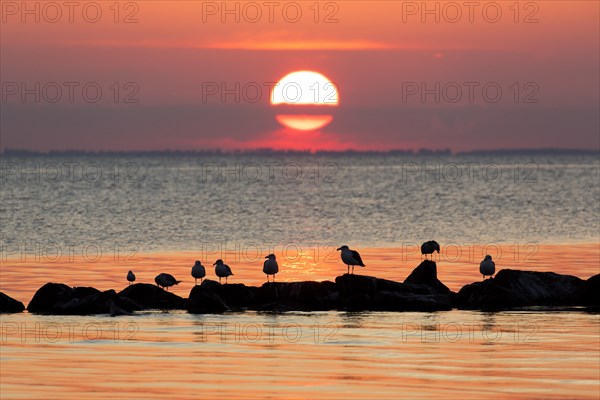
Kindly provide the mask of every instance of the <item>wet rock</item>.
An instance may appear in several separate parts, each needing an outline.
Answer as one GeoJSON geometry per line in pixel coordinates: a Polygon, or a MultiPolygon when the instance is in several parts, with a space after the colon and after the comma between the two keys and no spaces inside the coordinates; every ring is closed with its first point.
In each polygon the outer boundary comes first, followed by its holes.
{"type": "Polygon", "coordinates": [[[447,311],[452,309],[451,300],[449,296],[436,294],[416,294],[410,293],[388,292],[380,292],[374,297],[373,302],[372,309],[379,311],[422,311],[426,312],[437,311],[447,311]]]}
{"type": "Polygon", "coordinates": [[[450,295],[451,293],[450,289],[441,282],[437,277],[437,267],[435,262],[429,260],[425,260],[411,272],[411,273],[404,281],[405,284],[411,284],[426,285],[432,287],[437,294],[441,294],[450,295]]]}
{"type": "Polygon", "coordinates": [[[0,313],[18,313],[24,311],[25,308],[23,303],[1,292],[0,293],[0,313]]]}
{"type": "MultiPolygon", "coordinates": [[[[336,284],[342,296],[347,296],[354,295],[358,293],[365,293],[372,296],[381,291],[404,293],[425,294],[436,294],[437,292],[434,286],[424,283],[415,282],[407,283],[403,283],[369,276],[345,274],[336,278],[336,284]]],[[[450,294],[452,293],[448,288],[443,294],[450,294]]]]}
{"type": "Polygon", "coordinates": [[[341,300],[341,308],[348,311],[365,311],[373,309],[372,301],[372,297],[366,293],[360,293],[358,294],[352,295],[345,297],[341,300]]]}
{"type": "Polygon", "coordinates": [[[109,304],[109,310],[111,317],[113,317],[125,315],[129,315],[133,312],[124,309],[120,307],[113,301],[112,300],[109,304]]]}
{"type": "Polygon", "coordinates": [[[185,299],[175,294],[162,289],[155,285],[142,283],[139,283],[128,286],[119,293],[119,296],[132,300],[145,309],[185,309],[185,299]]]}
{"type": "Polygon", "coordinates": [[[217,281],[209,279],[204,279],[206,280],[203,280],[200,286],[201,286],[205,289],[210,290],[217,290],[221,285],[222,284],[217,281]]]}
{"type": "Polygon", "coordinates": [[[550,272],[537,272],[503,269],[493,278],[463,286],[455,298],[455,304],[458,308],[467,309],[507,309],[532,306],[557,306],[576,305],[581,303],[581,291],[585,282],[574,276],[557,274],[550,272]]]}
{"type": "Polygon", "coordinates": [[[111,303],[128,312],[136,311],[141,309],[140,305],[128,299],[120,297],[114,290],[108,290],[103,292],[97,289],[89,287],[82,287],[72,288],[64,284],[48,283],[40,288],[33,297],[27,308],[31,313],[40,313],[70,315],[80,315],[107,314],[111,312],[111,303]]]}
{"type": "Polygon", "coordinates": [[[60,309],[60,306],[70,301],[74,298],[74,289],[64,284],[51,283],[47,283],[36,292],[27,307],[27,310],[34,313],[51,313],[60,309]]]}
{"type": "Polygon", "coordinates": [[[52,311],[59,314],[78,315],[82,315],[103,314],[110,313],[110,304],[114,298],[118,296],[114,290],[109,290],[104,292],[97,291],[91,294],[85,295],[86,292],[80,293],[84,297],[73,297],[72,299],[65,303],[56,304],[52,311]]]}
{"type": "Polygon", "coordinates": [[[220,285],[220,287],[214,288],[215,292],[229,307],[242,308],[250,307],[254,305],[256,296],[254,292],[257,288],[253,287],[247,287],[246,285],[237,283],[239,284],[230,284],[220,285]]]}
{"type": "Polygon", "coordinates": [[[216,313],[220,313],[231,310],[230,309],[220,296],[215,293],[214,287],[211,287],[211,283],[206,285],[198,285],[193,287],[189,295],[187,302],[187,312],[195,314],[216,313]]]}
{"type": "Polygon", "coordinates": [[[336,290],[336,286],[333,282],[327,281],[323,282],[306,281],[302,282],[272,282],[263,284],[257,291],[257,302],[263,305],[262,309],[274,309],[273,304],[277,304],[300,311],[319,310],[327,310],[336,308],[337,304],[336,290]]]}
{"type": "MultiPolygon", "coordinates": [[[[255,292],[257,288],[238,283],[234,284],[222,284],[212,280],[208,279],[203,281],[201,285],[195,287],[201,288],[203,290],[195,289],[196,297],[201,293],[211,294],[209,297],[215,301],[219,300],[215,305],[217,307],[217,311],[222,308],[217,304],[219,302],[224,303],[227,309],[236,308],[241,309],[250,307],[255,304],[255,300],[256,296],[255,292]]],[[[191,291],[190,296],[193,295],[191,291]]],[[[194,309],[196,306],[192,306],[194,309]]]]}
{"type": "Polygon", "coordinates": [[[581,293],[581,298],[584,305],[596,306],[600,306],[600,273],[591,277],[584,282],[582,286],[581,293]]]}
{"type": "MultiPolygon", "coordinates": [[[[371,296],[376,294],[378,290],[378,283],[379,279],[374,277],[368,276],[349,274],[344,274],[344,275],[336,277],[335,282],[342,297],[345,298],[354,296],[358,294],[365,294],[371,296]]],[[[389,285],[393,285],[398,282],[389,281],[389,285]]]]}
{"type": "MultiPolygon", "coordinates": [[[[442,284],[436,285],[437,277],[433,280],[418,279],[412,278],[410,283],[403,283],[367,276],[345,274],[336,278],[336,284],[339,289],[341,307],[347,310],[356,311],[367,310],[390,311],[431,311],[450,310],[454,293],[442,284]],[[440,290],[443,294],[437,292],[436,288],[440,290]]],[[[424,269],[428,269],[427,273],[431,273],[431,265],[426,265],[424,269]]]]}
{"type": "Polygon", "coordinates": [[[96,294],[101,293],[101,291],[95,288],[91,287],[75,287],[72,294],[74,297],[81,298],[92,295],[96,294]]]}

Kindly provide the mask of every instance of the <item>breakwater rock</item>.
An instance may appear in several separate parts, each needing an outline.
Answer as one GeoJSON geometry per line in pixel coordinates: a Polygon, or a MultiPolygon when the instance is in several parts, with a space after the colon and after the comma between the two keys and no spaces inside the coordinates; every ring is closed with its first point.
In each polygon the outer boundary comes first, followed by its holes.
{"type": "Polygon", "coordinates": [[[539,272],[503,269],[493,278],[466,285],[458,292],[453,305],[460,309],[501,310],[537,306],[596,306],[600,304],[600,278],[597,274],[586,281],[574,276],[557,274],[552,272],[539,272]]]}
{"type": "MultiPolygon", "coordinates": [[[[346,274],[336,277],[335,281],[269,282],[257,287],[239,283],[224,284],[208,279],[193,287],[186,299],[151,284],[139,283],[128,286],[118,293],[114,290],[101,291],[91,287],[71,287],[58,283],[47,283],[37,291],[27,307],[28,311],[34,313],[81,315],[100,314],[123,315],[146,309],[179,309],[198,314],[248,310],[265,311],[325,311],[329,310],[356,311],[441,311],[453,309],[503,310],[539,306],[586,306],[592,309],[600,308],[600,274],[584,280],[574,276],[545,272],[538,272],[503,269],[493,278],[465,285],[457,294],[453,292],[437,278],[437,267],[434,261],[425,260],[402,282],[361,275],[346,274]]],[[[19,312],[23,310],[23,304],[0,293],[0,312],[19,312]]]]}

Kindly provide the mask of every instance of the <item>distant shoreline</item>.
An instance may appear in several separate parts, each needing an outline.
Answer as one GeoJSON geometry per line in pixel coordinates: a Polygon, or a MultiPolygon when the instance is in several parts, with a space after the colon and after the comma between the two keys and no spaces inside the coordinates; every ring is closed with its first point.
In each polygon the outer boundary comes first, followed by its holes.
{"type": "Polygon", "coordinates": [[[565,149],[553,148],[474,150],[470,151],[454,152],[449,149],[435,150],[431,149],[374,151],[345,150],[339,151],[318,151],[314,152],[308,151],[261,149],[245,150],[164,150],[132,151],[98,151],[76,150],[61,150],[41,151],[22,149],[12,149],[8,148],[0,152],[0,157],[58,156],[247,156],[308,156],[428,156],[517,156],[552,155],[600,156],[600,149],[565,149]]]}

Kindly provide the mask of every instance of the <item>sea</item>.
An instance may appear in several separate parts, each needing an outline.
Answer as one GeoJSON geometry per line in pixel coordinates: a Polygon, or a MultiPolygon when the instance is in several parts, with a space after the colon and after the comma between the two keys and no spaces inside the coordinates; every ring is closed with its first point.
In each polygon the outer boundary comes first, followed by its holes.
{"type": "MultiPolygon", "coordinates": [[[[506,268],[563,273],[586,279],[600,272],[600,156],[592,152],[482,152],[456,155],[425,153],[286,153],[265,151],[224,153],[212,152],[3,154],[0,158],[0,241],[1,251],[0,290],[27,305],[36,290],[47,281],[121,291],[128,270],[135,271],[138,282],[153,283],[156,274],[167,271],[183,282],[170,290],[185,298],[195,283],[189,272],[196,259],[207,267],[207,278],[216,279],[211,265],[221,257],[233,270],[232,282],[258,286],[267,280],[261,270],[265,255],[275,253],[281,266],[277,281],[333,280],[347,271],[336,249],[345,244],[360,252],[366,265],[354,273],[401,281],[423,260],[418,247],[426,240],[438,240],[442,252],[434,255],[440,279],[454,291],[481,278],[477,266],[487,253],[493,256],[498,270],[506,268]]],[[[297,312],[281,313],[235,312],[218,315],[192,315],[182,311],[150,310],[126,316],[56,316],[25,313],[0,315],[0,395],[1,399],[162,398],[357,398],[600,398],[600,314],[581,308],[554,310],[536,308],[509,312],[450,311],[444,312],[297,312]]]]}

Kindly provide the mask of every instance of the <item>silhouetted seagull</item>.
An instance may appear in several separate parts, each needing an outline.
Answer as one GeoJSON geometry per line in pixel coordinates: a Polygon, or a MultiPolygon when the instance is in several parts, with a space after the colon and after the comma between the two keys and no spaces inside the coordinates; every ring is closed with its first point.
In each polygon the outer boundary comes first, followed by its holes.
{"type": "Polygon", "coordinates": [[[263,272],[267,275],[268,283],[269,281],[269,275],[273,275],[273,283],[275,280],[275,274],[277,274],[279,270],[275,255],[274,254],[270,254],[264,258],[268,259],[266,260],[265,261],[263,267],[263,272]]]}
{"type": "Polygon", "coordinates": [[[433,241],[428,241],[422,244],[421,249],[422,256],[423,255],[431,254],[433,259],[433,254],[435,250],[439,255],[440,251],[440,246],[437,242],[432,240],[433,241]]]}
{"type": "Polygon", "coordinates": [[[179,284],[181,281],[176,280],[172,275],[164,273],[161,273],[155,277],[155,281],[158,286],[162,287],[167,289],[168,292],[168,287],[179,284]]]}
{"type": "Polygon", "coordinates": [[[206,276],[206,272],[204,267],[201,263],[200,261],[196,260],[194,265],[191,270],[191,274],[193,278],[194,276],[196,286],[197,284],[197,279],[200,278],[202,283],[202,278],[206,276]]]}
{"type": "Polygon", "coordinates": [[[488,276],[493,277],[493,276],[495,272],[495,264],[490,255],[486,255],[484,259],[480,264],[480,273],[482,274],[484,281],[486,276],[488,276]]]}
{"type": "Polygon", "coordinates": [[[136,280],[136,277],[134,273],[130,270],[127,275],[127,280],[129,283],[129,285],[136,280]]]}
{"type": "Polygon", "coordinates": [[[343,262],[347,265],[348,269],[348,273],[350,273],[350,266],[352,266],[352,273],[354,273],[354,266],[358,266],[365,267],[365,265],[362,260],[360,255],[357,251],[349,249],[348,245],[344,245],[336,250],[341,250],[341,258],[343,262]]]}
{"type": "Polygon", "coordinates": [[[222,259],[218,259],[213,265],[217,267],[215,267],[215,272],[218,277],[219,277],[219,281],[221,284],[221,278],[225,278],[227,284],[227,277],[233,275],[234,275],[231,270],[229,266],[223,263],[222,259]]]}

